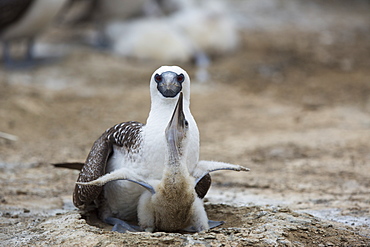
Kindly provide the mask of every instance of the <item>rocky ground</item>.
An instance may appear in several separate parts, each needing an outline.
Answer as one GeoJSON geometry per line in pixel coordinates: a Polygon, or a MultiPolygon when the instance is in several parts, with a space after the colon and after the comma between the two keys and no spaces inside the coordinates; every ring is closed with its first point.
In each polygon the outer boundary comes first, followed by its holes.
{"type": "MultiPolygon", "coordinates": [[[[151,74],[162,62],[146,62],[120,58],[79,46],[68,46],[68,54],[59,63],[29,71],[7,71],[0,68],[0,132],[15,135],[0,137],[0,246],[115,246],[119,245],[220,246],[370,246],[370,79],[370,18],[363,0],[353,6],[339,5],[324,17],[339,21],[324,27],[311,29],[273,27],[264,31],[249,28],[248,19],[241,20],[245,24],[240,50],[229,56],[215,58],[209,69],[211,79],[207,83],[192,82],[192,95],[191,108],[201,133],[201,159],[210,159],[243,165],[251,169],[250,173],[220,172],[213,174],[213,185],[206,199],[206,208],[210,219],[227,221],[224,225],[204,233],[189,234],[175,233],[134,233],[122,234],[111,232],[109,227],[90,215],[82,217],[72,204],[71,196],[78,172],[53,168],[50,163],[66,161],[84,161],[93,142],[104,130],[122,121],[135,120],[145,122],[150,104],[148,83],[151,74]]],[[[64,31],[52,29],[40,41],[55,44],[64,31]]],[[[180,64],[195,79],[195,67],[191,64],[180,64]]]]}

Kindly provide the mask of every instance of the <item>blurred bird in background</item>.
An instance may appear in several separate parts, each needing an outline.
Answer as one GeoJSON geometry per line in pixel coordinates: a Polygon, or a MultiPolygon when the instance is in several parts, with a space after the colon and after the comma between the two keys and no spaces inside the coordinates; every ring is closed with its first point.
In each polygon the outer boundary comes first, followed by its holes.
{"type": "Polygon", "coordinates": [[[74,0],[75,6],[79,5],[80,12],[76,11],[68,17],[72,23],[85,22],[94,22],[96,27],[96,32],[89,41],[94,47],[106,49],[117,55],[141,60],[158,61],[172,63],[182,63],[194,61],[198,69],[196,81],[204,81],[208,80],[207,68],[212,58],[231,53],[237,49],[239,41],[239,32],[235,21],[224,2],[219,0],[205,0],[201,1],[195,0],[111,0],[107,1],[101,0],[74,0]]]}
{"type": "MultiPolygon", "coordinates": [[[[101,50],[109,52],[114,55],[146,61],[158,61],[164,63],[185,63],[194,62],[197,67],[196,81],[207,81],[208,77],[207,69],[212,59],[219,56],[231,53],[237,49],[239,41],[239,31],[233,16],[228,9],[226,4],[221,0],[119,0],[0,0],[0,39],[3,44],[3,65],[7,68],[28,68],[41,63],[45,63],[45,59],[36,59],[34,52],[34,42],[44,29],[55,20],[66,31],[75,32],[82,38],[83,43],[101,50]],[[10,46],[25,40],[27,44],[25,55],[17,59],[12,56],[10,46]]],[[[72,45],[72,40],[64,39],[67,44],[72,45]]]]}
{"type": "Polygon", "coordinates": [[[67,1],[68,0],[0,0],[0,39],[3,45],[2,61],[3,60],[4,67],[13,69],[28,68],[41,63],[48,63],[47,59],[36,58],[33,50],[36,37],[48,27],[52,22],[67,1]],[[11,45],[19,41],[26,41],[26,52],[22,58],[16,59],[11,55],[11,45]]]}

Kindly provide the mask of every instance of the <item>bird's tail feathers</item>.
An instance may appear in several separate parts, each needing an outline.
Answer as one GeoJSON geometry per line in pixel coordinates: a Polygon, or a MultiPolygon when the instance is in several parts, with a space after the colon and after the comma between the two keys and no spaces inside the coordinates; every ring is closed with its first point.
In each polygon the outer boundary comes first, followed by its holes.
{"type": "Polygon", "coordinates": [[[65,168],[77,170],[82,170],[82,167],[86,164],[79,162],[69,162],[65,163],[60,163],[50,164],[57,168],[65,168]]]}
{"type": "Polygon", "coordinates": [[[76,182],[76,184],[83,185],[89,185],[102,186],[109,182],[120,180],[126,180],[140,185],[146,189],[154,195],[155,191],[153,187],[141,178],[138,175],[126,168],[122,168],[117,170],[116,170],[102,176],[97,179],[87,182],[76,182]]]}

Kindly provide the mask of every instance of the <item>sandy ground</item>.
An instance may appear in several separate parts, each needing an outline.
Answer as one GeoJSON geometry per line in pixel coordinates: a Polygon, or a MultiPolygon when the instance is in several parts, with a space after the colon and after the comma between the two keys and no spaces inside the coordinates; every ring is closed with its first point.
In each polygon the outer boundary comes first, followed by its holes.
{"type": "MultiPolygon", "coordinates": [[[[17,136],[18,140],[0,137],[0,246],[114,246],[118,245],[221,246],[370,246],[370,78],[370,25],[349,25],[345,27],[333,25],[330,29],[304,31],[292,28],[261,31],[248,29],[243,32],[240,50],[229,56],[215,58],[209,70],[211,78],[207,83],[192,82],[192,95],[191,108],[201,133],[201,158],[240,164],[251,169],[250,173],[223,172],[213,173],[213,186],[206,198],[206,207],[210,219],[227,221],[224,225],[204,233],[191,234],[169,233],[134,233],[122,234],[111,232],[108,227],[90,215],[82,217],[72,203],[71,196],[78,172],[53,168],[50,163],[69,161],[84,161],[92,144],[103,131],[117,123],[130,120],[145,122],[150,106],[148,82],[151,74],[162,62],[146,62],[120,58],[79,46],[68,47],[69,54],[58,63],[30,71],[17,72],[0,69],[0,131],[17,136]]],[[[43,39],[55,45],[62,31],[51,29],[43,39]]],[[[194,79],[195,69],[192,64],[180,64],[194,79]]],[[[356,14],[352,16],[370,24],[369,16],[356,14]]],[[[340,7],[339,15],[347,8],[340,7]]]]}

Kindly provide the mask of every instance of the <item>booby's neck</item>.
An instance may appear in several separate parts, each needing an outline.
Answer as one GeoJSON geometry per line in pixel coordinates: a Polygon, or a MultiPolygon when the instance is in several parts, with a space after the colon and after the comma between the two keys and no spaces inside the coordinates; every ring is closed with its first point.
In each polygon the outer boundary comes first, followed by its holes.
{"type": "MultiPolygon", "coordinates": [[[[159,125],[164,129],[167,125],[172,115],[174,109],[178,100],[177,97],[173,98],[160,98],[156,97],[154,100],[152,96],[152,98],[151,107],[149,115],[147,119],[146,125],[149,126],[157,126],[159,125]]],[[[187,119],[193,119],[193,118],[190,111],[190,100],[185,98],[184,97],[183,105],[184,113],[187,119]]]]}

